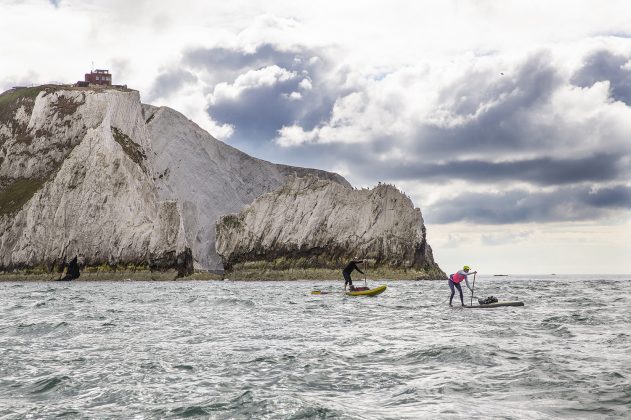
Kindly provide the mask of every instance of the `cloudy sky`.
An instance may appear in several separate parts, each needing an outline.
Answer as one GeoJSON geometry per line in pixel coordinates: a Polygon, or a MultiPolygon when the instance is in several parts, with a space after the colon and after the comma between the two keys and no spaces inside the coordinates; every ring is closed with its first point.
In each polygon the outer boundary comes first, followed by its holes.
{"type": "Polygon", "coordinates": [[[143,102],[176,108],[221,140],[261,159],[337,171],[358,188],[384,182],[398,185],[422,210],[436,261],[449,273],[466,263],[484,273],[631,273],[631,27],[631,2],[625,1],[317,1],[250,1],[0,0],[0,91],[18,85],[78,81],[91,67],[111,69],[115,82],[140,90],[143,102]]]}

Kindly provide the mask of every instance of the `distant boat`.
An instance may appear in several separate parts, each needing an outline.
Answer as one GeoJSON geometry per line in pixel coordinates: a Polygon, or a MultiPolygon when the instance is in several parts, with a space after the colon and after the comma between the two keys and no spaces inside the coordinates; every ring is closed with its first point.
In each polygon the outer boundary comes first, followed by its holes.
{"type": "Polygon", "coordinates": [[[498,277],[504,277],[509,275],[506,274],[496,274],[493,276],[498,277]]]}

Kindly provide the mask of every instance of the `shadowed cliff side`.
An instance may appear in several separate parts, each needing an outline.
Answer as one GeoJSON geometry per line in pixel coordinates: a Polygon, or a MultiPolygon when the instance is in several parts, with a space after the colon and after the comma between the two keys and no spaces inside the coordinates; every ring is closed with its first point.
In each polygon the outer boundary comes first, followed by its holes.
{"type": "Polygon", "coordinates": [[[420,209],[413,207],[411,200],[393,186],[380,185],[372,189],[358,190],[312,176],[294,177],[278,190],[260,197],[239,213],[224,216],[216,223],[217,251],[231,277],[286,278],[322,277],[337,278],[346,261],[356,256],[369,259],[372,273],[385,277],[396,278],[441,279],[447,277],[434,261],[431,248],[426,240],[426,232],[420,209]]]}

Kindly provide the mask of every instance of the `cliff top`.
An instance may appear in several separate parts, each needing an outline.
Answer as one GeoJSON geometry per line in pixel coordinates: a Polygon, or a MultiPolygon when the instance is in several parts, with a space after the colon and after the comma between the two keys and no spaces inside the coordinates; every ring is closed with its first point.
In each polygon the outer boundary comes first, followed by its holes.
{"type": "Polygon", "coordinates": [[[110,86],[93,85],[88,87],[81,87],[73,85],[57,84],[46,84],[42,85],[26,87],[22,86],[17,86],[0,93],[0,105],[24,97],[35,99],[41,91],[47,91],[51,92],[55,91],[64,90],[88,92],[99,92],[113,90],[124,92],[131,92],[136,90],[116,85],[110,86]]]}

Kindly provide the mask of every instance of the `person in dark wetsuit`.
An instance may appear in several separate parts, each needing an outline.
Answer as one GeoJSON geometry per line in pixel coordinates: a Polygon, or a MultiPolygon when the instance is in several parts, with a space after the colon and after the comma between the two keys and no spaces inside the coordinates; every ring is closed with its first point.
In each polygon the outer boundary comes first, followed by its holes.
{"type": "Polygon", "coordinates": [[[343,270],[343,276],[345,280],[344,290],[346,290],[347,283],[349,285],[349,289],[352,291],[354,288],[352,284],[351,273],[355,270],[359,271],[360,273],[365,274],[358,268],[357,264],[359,264],[363,262],[364,261],[357,258],[353,259],[355,260],[350,261],[347,265],[343,270]]]}
{"type": "Polygon", "coordinates": [[[75,256],[71,261],[68,266],[67,269],[66,276],[65,276],[57,281],[70,281],[80,277],[80,272],[79,267],[77,261],[77,257],[75,256]]]}

